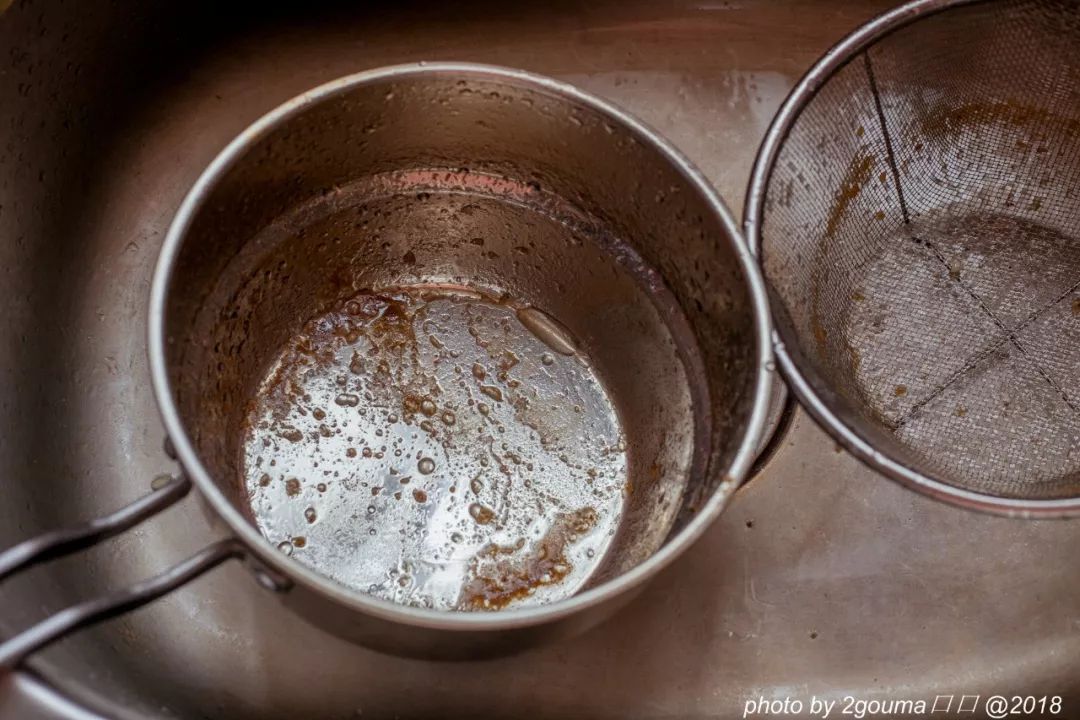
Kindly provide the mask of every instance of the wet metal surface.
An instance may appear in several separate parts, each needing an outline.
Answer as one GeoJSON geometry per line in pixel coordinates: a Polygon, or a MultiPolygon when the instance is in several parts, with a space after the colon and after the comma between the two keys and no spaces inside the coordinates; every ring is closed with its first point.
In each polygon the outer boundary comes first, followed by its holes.
{"type": "MultiPolygon", "coordinates": [[[[35,660],[40,674],[0,684],[0,717],[78,718],[43,682],[113,717],[429,717],[648,718],[738,718],[746,698],[846,694],[882,699],[968,693],[1061,693],[1073,709],[1080,707],[1080,596],[1076,555],[1080,525],[1045,521],[1022,523],[953,510],[889,483],[843,452],[800,411],[772,460],[686,556],[619,616],[579,639],[494,663],[426,663],[382,656],[328,636],[284,610],[239,567],[227,568],[138,613],[74,638],[35,660]]],[[[162,431],[148,383],[143,332],[149,277],[164,229],[193,181],[223,145],[258,115],[307,87],[366,67],[427,57],[504,63],[558,76],[621,104],[672,139],[713,181],[731,206],[739,208],[758,142],[792,82],[832,43],[888,4],[747,2],[682,5],[597,4],[518,18],[456,6],[439,24],[408,6],[380,19],[291,22],[206,42],[195,55],[167,45],[176,28],[165,10],[193,4],[95,5],[76,18],[67,5],[33,4],[0,17],[1,46],[12,48],[10,72],[0,76],[0,109],[0,258],[0,279],[9,305],[1,317],[0,371],[3,420],[0,531],[4,546],[35,531],[117,507],[146,491],[152,477],[175,468],[161,450],[162,431]],[[139,54],[127,29],[139,21],[154,51],[139,54]],[[122,131],[118,141],[102,142],[110,122],[122,131]],[[146,68],[149,78],[125,81],[132,68],[146,68]],[[125,62],[108,69],[100,59],[113,56],[125,62]],[[37,332],[44,317],[53,331],[37,332]]],[[[201,547],[216,529],[192,502],[87,555],[3,587],[2,607],[55,608],[153,572],[201,547]]],[[[0,617],[5,632],[32,617],[0,617]]]]}
{"type": "Polygon", "coordinates": [[[505,302],[456,289],[411,287],[355,296],[335,312],[313,318],[283,351],[256,394],[244,444],[244,476],[258,528],[287,554],[352,588],[401,603],[446,609],[497,609],[513,603],[549,602],[575,593],[599,565],[617,529],[628,484],[625,441],[616,411],[586,359],[574,351],[573,339],[551,332],[552,321],[532,307],[516,311],[505,302]]]}
{"type": "Polygon", "coordinates": [[[872,25],[814,70],[822,88],[814,95],[802,84],[766,144],[749,222],[776,300],[777,331],[785,349],[778,357],[806,402],[842,442],[879,469],[910,486],[957,503],[1021,515],[1069,513],[1080,506],[1080,413],[1076,396],[1077,367],[1066,360],[1080,341],[1080,314],[1068,315],[1080,280],[1080,217],[1074,195],[1080,172],[1080,138],[1075,99],[1080,90],[1080,46],[1075,7],[1034,2],[985,2],[955,5],[888,32],[886,23],[872,25]]]}

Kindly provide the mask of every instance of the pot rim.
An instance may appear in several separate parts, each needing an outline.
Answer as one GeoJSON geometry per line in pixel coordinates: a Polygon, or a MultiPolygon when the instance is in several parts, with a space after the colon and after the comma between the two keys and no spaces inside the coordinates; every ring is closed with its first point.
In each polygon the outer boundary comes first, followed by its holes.
{"type": "Polygon", "coordinates": [[[382,67],[349,75],[313,88],[276,107],[246,128],[214,158],[188,192],[170,225],[153,272],[148,319],[148,348],[153,390],[161,417],[183,468],[215,512],[252,555],[268,567],[345,608],[393,622],[429,629],[456,631],[498,631],[531,626],[559,619],[605,602],[642,584],[679,556],[712,524],[750,469],[763,432],[773,378],[771,327],[764,281],[737,224],[718,193],[685,156],[647,126],[610,103],[563,82],[521,70],[464,62],[420,62],[382,67]],[[560,601],[535,607],[513,608],[491,613],[459,612],[410,607],[352,590],[285,556],[247,520],[216,485],[197,454],[175,405],[165,359],[166,343],[165,310],[173,268],[191,222],[220,178],[246,150],[278,125],[315,104],[368,83],[420,75],[460,75],[465,74],[525,86],[587,106],[629,130],[639,140],[658,151],[698,191],[725,228],[749,291],[757,354],[751,412],[736,453],[722,482],[687,525],[642,563],[611,580],[560,601]]]}

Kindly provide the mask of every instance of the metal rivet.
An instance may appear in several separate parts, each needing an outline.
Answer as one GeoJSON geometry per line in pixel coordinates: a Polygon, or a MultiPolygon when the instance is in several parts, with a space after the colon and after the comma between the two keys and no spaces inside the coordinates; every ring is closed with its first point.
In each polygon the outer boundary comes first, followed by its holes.
{"type": "Polygon", "coordinates": [[[163,442],[163,447],[164,451],[169,458],[173,460],[177,460],[178,456],[175,448],[172,442],[170,437],[166,435],[163,442]]]}
{"type": "Polygon", "coordinates": [[[269,591],[278,592],[285,592],[291,589],[292,583],[286,578],[277,575],[263,568],[254,568],[253,573],[257,583],[263,588],[269,591]]]}

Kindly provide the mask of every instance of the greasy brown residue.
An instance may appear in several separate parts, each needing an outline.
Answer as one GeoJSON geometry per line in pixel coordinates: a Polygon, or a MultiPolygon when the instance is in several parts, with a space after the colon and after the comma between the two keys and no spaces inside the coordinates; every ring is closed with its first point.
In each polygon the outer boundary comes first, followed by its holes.
{"type": "Polygon", "coordinates": [[[954,107],[939,108],[928,114],[921,122],[920,127],[923,134],[932,137],[942,137],[963,129],[998,123],[1010,125],[1019,128],[1041,125],[1060,131],[1070,138],[1080,136],[1080,120],[1055,114],[1043,108],[1025,105],[1012,100],[994,102],[983,102],[969,103],[954,107]]]}
{"type": "Polygon", "coordinates": [[[306,545],[306,538],[302,536],[292,538],[292,544],[297,548],[304,548],[306,545]]]}
{"type": "Polygon", "coordinates": [[[1071,304],[1072,314],[1075,316],[1080,316],[1080,298],[1073,299],[1071,304]]]}
{"type": "Polygon", "coordinates": [[[850,361],[850,365],[853,373],[857,373],[861,363],[861,354],[857,347],[847,342],[847,349],[850,361]]]}
{"type": "Polygon", "coordinates": [[[479,503],[472,503],[469,507],[468,512],[475,522],[481,525],[486,525],[491,523],[495,518],[495,514],[493,510],[479,503]]]}
{"type": "Polygon", "coordinates": [[[865,183],[869,180],[876,162],[875,157],[868,155],[856,155],[849,164],[829,215],[826,227],[825,238],[830,239],[834,236],[851,203],[860,193],[865,183]]]}
{"type": "Polygon", "coordinates": [[[427,502],[428,496],[423,490],[415,489],[413,491],[413,496],[416,501],[420,503],[424,503],[427,502]]]}
{"type": "MultiPolygon", "coordinates": [[[[853,157],[846,171],[827,221],[825,232],[821,239],[819,246],[822,258],[827,256],[829,248],[828,241],[833,238],[851,203],[860,193],[864,185],[871,177],[876,161],[872,155],[866,154],[853,157]]],[[[824,277],[812,285],[810,316],[810,328],[820,352],[826,352],[828,333],[821,321],[820,304],[820,287],[826,283],[824,277]]]]}
{"type": "Polygon", "coordinates": [[[958,406],[955,412],[956,416],[960,417],[964,417],[967,413],[967,409],[962,406],[958,406]]]}
{"type": "Polygon", "coordinates": [[[827,332],[821,324],[818,309],[818,297],[816,292],[812,303],[813,311],[810,318],[811,329],[819,349],[824,352],[827,345],[827,332]]]}
{"type": "Polygon", "coordinates": [[[566,556],[566,549],[573,542],[595,526],[598,517],[594,509],[587,507],[573,512],[560,514],[551,528],[533,549],[520,557],[520,552],[526,546],[523,540],[512,546],[488,545],[481,549],[470,562],[470,578],[464,586],[459,606],[463,609],[480,610],[494,610],[503,608],[512,602],[532,594],[537,588],[559,583],[568,575],[572,568],[566,556]]]}
{"type": "Polygon", "coordinates": [[[906,385],[895,385],[894,392],[895,397],[902,397],[908,394],[908,389],[906,385]]]}
{"type": "Polygon", "coordinates": [[[286,494],[290,497],[296,497],[300,492],[301,487],[299,479],[294,478],[290,478],[286,480],[285,486],[286,494]]]}

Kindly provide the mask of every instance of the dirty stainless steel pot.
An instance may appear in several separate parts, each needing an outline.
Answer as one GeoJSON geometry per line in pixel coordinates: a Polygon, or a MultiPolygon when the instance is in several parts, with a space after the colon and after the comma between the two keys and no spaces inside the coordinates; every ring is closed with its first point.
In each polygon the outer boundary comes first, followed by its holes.
{"type": "Polygon", "coordinates": [[[468,64],[417,64],[356,74],[305,93],[262,118],[228,146],[201,176],[176,215],[159,257],[151,293],[149,344],[154,390],[183,476],[160,484],[153,494],[104,521],[27,542],[0,556],[0,578],[27,565],[73,551],[127,528],[182,497],[191,483],[232,535],[148,583],[58,615],[0,646],[7,667],[73,629],[143,604],[232,557],[244,558],[260,582],[291,608],[335,634],[388,652],[433,657],[468,657],[505,652],[579,631],[605,618],[690,545],[718,515],[747,472],[760,441],[770,389],[768,323],[762,283],[722,201],[682,156],[625,113],[572,87],[522,72],[468,64]],[[399,589],[422,581],[414,566],[390,568],[386,588],[369,581],[386,570],[381,547],[421,553],[434,544],[473,543],[474,558],[512,554],[534,540],[540,534],[527,574],[498,559],[495,575],[477,576],[477,562],[450,561],[474,574],[455,580],[477,590],[466,611],[453,612],[434,582],[420,594],[401,596],[399,589]],[[575,510],[566,502],[586,484],[594,500],[575,510]],[[490,528],[523,538],[510,551],[490,528]],[[491,452],[469,455],[474,430],[491,452]],[[323,475],[294,477],[297,466],[323,475]],[[427,381],[429,396],[411,394],[427,381]]]}

